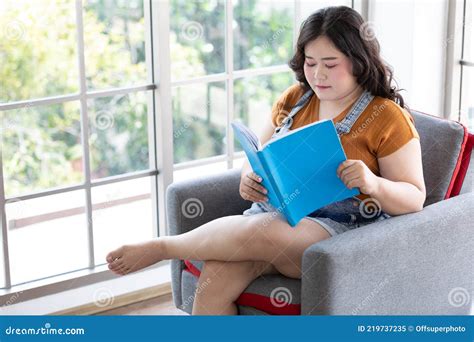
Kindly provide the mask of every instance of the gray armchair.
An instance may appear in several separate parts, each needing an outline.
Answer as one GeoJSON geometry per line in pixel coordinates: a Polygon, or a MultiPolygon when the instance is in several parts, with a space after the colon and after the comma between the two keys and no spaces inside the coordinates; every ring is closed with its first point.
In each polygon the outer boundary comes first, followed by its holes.
{"type": "MultiPolygon", "coordinates": [[[[474,199],[473,186],[474,163],[469,167],[474,136],[459,124],[413,111],[416,126],[421,138],[424,174],[427,188],[427,197],[424,209],[420,212],[394,217],[353,230],[314,244],[305,251],[302,265],[303,273],[301,281],[280,275],[267,275],[252,282],[236,302],[240,314],[331,315],[464,315],[470,314],[474,289],[474,199]]],[[[230,170],[216,175],[172,184],[167,190],[168,227],[170,234],[182,234],[218,217],[240,214],[252,204],[239,196],[240,170],[230,170]],[[182,206],[191,198],[200,201],[203,210],[193,215],[183,215],[182,206]]],[[[197,281],[203,262],[195,260],[172,260],[172,287],[175,306],[191,314],[197,281]]]]}

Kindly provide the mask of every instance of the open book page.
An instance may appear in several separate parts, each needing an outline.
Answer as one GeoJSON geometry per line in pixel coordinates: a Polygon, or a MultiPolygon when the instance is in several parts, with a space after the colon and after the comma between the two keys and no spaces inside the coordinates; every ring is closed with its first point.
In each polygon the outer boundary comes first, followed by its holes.
{"type": "Polygon", "coordinates": [[[260,143],[259,139],[257,138],[255,134],[242,124],[237,122],[232,122],[231,125],[234,130],[235,137],[236,137],[246,154],[253,171],[262,177],[262,181],[261,183],[268,191],[267,197],[268,196],[270,204],[276,207],[279,207],[281,202],[278,197],[277,192],[273,185],[273,175],[267,171],[262,163],[261,156],[261,151],[259,151],[260,143]]]}
{"type": "Polygon", "coordinates": [[[303,129],[305,129],[311,126],[318,125],[326,121],[330,121],[331,120],[328,119],[324,120],[316,121],[307,125],[305,125],[293,130],[291,130],[285,134],[282,134],[275,138],[270,139],[261,146],[262,149],[266,147],[267,145],[276,141],[289,135],[294,134],[298,132],[303,129]]]}
{"type": "Polygon", "coordinates": [[[261,143],[259,139],[254,132],[253,132],[247,127],[241,123],[237,121],[233,121],[232,124],[234,130],[238,130],[241,134],[251,145],[255,147],[255,150],[259,150],[261,147],[261,143]]]}

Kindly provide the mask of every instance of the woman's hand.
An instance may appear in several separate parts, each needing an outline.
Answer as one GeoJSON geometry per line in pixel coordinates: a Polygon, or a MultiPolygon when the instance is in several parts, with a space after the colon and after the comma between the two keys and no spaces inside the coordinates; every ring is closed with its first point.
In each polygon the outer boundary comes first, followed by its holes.
{"type": "Polygon", "coordinates": [[[377,189],[379,185],[379,179],[367,166],[363,161],[359,160],[347,160],[340,164],[337,170],[337,174],[339,178],[343,181],[347,188],[351,189],[357,186],[363,194],[372,195],[377,192],[377,189]]]}
{"type": "Polygon", "coordinates": [[[255,202],[259,202],[268,201],[268,198],[266,197],[267,191],[260,183],[263,179],[253,172],[249,172],[244,176],[241,179],[239,191],[240,194],[243,199],[255,202]]]}

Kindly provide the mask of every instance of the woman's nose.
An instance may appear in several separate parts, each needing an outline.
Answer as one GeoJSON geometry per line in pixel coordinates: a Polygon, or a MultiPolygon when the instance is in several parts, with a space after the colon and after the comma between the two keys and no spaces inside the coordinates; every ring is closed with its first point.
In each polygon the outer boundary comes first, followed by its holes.
{"type": "Polygon", "coordinates": [[[313,76],[316,81],[322,80],[326,80],[327,78],[327,74],[326,76],[322,70],[322,68],[318,67],[314,70],[313,76]]]}

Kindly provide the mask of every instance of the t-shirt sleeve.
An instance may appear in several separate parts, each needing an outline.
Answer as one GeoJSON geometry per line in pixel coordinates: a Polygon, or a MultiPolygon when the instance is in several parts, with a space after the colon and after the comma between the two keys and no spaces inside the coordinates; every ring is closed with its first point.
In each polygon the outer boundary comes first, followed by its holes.
{"type": "Polygon", "coordinates": [[[291,109],[295,103],[295,99],[299,98],[298,96],[301,92],[301,88],[299,84],[295,84],[286,89],[275,102],[272,107],[271,119],[273,127],[278,127],[286,116],[288,116],[291,109]]]}
{"type": "Polygon", "coordinates": [[[414,138],[419,139],[419,135],[414,125],[414,121],[411,115],[405,110],[395,105],[386,112],[382,114],[381,118],[383,123],[379,129],[379,133],[377,139],[377,151],[376,153],[378,159],[389,155],[397,151],[412,139],[414,138]]]}

